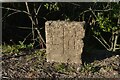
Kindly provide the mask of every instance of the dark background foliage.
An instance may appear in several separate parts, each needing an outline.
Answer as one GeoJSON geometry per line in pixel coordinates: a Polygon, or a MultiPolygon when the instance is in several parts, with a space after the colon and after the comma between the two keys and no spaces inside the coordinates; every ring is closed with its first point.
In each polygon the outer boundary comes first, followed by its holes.
{"type": "MultiPolygon", "coordinates": [[[[110,3],[106,2],[102,3],[84,2],[65,2],[53,3],[55,2],[47,3],[41,3],[31,2],[33,3],[28,3],[28,4],[30,11],[31,14],[34,19],[35,17],[34,8],[38,8],[40,4],[41,6],[40,11],[36,17],[38,18],[39,22],[38,21],[39,28],[38,28],[41,33],[42,36],[45,41],[45,22],[51,20],[62,20],[79,21],[85,21],[86,23],[85,27],[86,31],[86,39],[85,37],[86,44],[90,45],[94,45],[90,42],[92,42],[96,43],[95,46],[99,47],[103,48],[102,47],[98,41],[92,36],[94,34],[91,29],[91,26],[95,23],[93,22],[92,22],[95,17],[91,11],[88,9],[92,8],[92,10],[105,10],[110,8],[105,6],[109,5],[113,6],[118,3],[110,3]],[[104,9],[105,8],[107,9],[104,9]]],[[[32,42],[32,35],[29,36],[27,35],[31,33],[31,29],[28,29],[31,28],[31,22],[27,14],[23,13],[17,13],[12,15],[8,17],[5,17],[12,13],[14,12],[14,11],[6,9],[3,8],[2,11],[3,22],[2,23],[3,27],[2,30],[3,34],[2,35],[3,43],[11,44],[16,43],[14,44],[18,44],[19,41],[23,41],[26,38],[26,40],[25,43],[28,44],[32,42]],[[26,36],[27,36],[28,36],[27,39],[26,36]],[[26,27],[28,28],[24,28],[25,27],[26,27]]],[[[6,8],[12,8],[17,10],[17,9],[22,11],[26,11],[26,8],[25,3],[14,3],[10,2],[12,3],[2,3],[2,6],[6,8]]],[[[107,41],[110,37],[112,35],[108,32],[101,31],[103,36],[107,41]]],[[[107,16],[109,13],[109,11],[103,12],[105,11],[96,11],[95,14],[97,15],[98,12],[100,12],[104,13],[104,16],[107,16]]],[[[117,18],[112,17],[113,14],[109,14],[112,16],[110,16],[113,22],[117,22],[117,18]]],[[[118,10],[117,10],[116,6],[112,8],[116,8],[110,13],[114,13],[115,11],[119,11],[119,7],[118,10]]],[[[99,27],[95,29],[99,29],[101,27],[99,27]]],[[[36,42],[36,46],[38,43],[39,42],[36,42]]],[[[97,26],[96,22],[95,25],[96,26],[97,26]]],[[[37,37],[37,33],[35,36],[37,37]]]]}

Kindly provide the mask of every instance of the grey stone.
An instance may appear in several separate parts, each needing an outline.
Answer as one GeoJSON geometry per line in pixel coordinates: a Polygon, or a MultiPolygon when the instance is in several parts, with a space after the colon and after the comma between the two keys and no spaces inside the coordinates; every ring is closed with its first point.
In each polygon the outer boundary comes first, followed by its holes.
{"type": "Polygon", "coordinates": [[[53,62],[68,63],[75,63],[80,64],[81,62],[81,56],[83,49],[84,44],[82,39],[84,38],[85,34],[84,26],[84,22],[79,22],[71,21],[73,22],[65,21],[47,21],[45,24],[46,40],[46,48],[47,58],[47,62],[53,62]]]}

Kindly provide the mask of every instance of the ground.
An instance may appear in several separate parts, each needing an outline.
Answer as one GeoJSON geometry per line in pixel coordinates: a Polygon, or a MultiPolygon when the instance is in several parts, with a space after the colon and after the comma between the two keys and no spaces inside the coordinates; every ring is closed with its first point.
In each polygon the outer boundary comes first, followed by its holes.
{"type": "Polygon", "coordinates": [[[91,56],[88,56],[86,57],[87,61],[84,60],[83,64],[79,65],[75,64],[54,63],[50,63],[46,61],[46,54],[45,49],[32,49],[24,50],[24,49],[20,51],[21,50],[15,52],[15,51],[8,52],[3,49],[2,54],[3,52],[2,61],[2,78],[7,78],[5,79],[14,78],[120,78],[120,67],[119,69],[120,61],[120,55],[116,54],[105,58],[104,59],[94,60],[91,61],[91,58],[88,58],[91,56]]]}

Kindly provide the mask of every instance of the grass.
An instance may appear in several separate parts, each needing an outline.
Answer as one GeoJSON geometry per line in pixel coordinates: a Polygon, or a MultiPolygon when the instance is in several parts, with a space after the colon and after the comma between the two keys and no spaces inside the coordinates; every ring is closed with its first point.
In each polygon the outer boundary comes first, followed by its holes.
{"type": "Polygon", "coordinates": [[[82,69],[81,67],[80,72],[84,72],[88,73],[89,72],[94,73],[99,71],[100,67],[98,66],[93,65],[95,64],[88,63],[84,63],[82,69]]]}
{"type": "Polygon", "coordinates": [[[18,45],[14,44],[15,45],[8,45],[6,44],[2,45],[2,52],[3,54],[7,54],[8,52],[8,54],[15,53],[19,53],[21,50],[26,49],[32,49],[33,48],[33,44],[31,43],[28,45],[27,45],[22,42],[20,40],[18,45]]]}
{"type": "MultiPolygon", "coordinates": [[[[3,55],[8,55],[13,54],[13,53],[17,55],[18,54],[21,52],[22,49],[24,52],[24,49],[32,49],[33,48],[33,44],[26,45],[21,42],[19,42],[19,45],[10,45],[12,46],[8,45],[3,45],[2,47],[2,51],[3,55]]],[[[28,61],[34,59],[32,58],[36,58],[36,61],[35,59],[36,62],[34,62],[36,66],[37,63],[39,63],[39,61],[41,61],[46,58],[46,56],[45,51],[37,50],[36,49],[33,55],[26,56],[26,60],[28,61]]],[[[74,72],[75,70],[75,68],[69,65],[67,65],[63,63],[59,63],[59,64],[54,65],[55,70],[58,72],[74,72]]],[[[99,68],[98,70],[99,67],[94,65],[95,64],[85,63],[84,62],[83,66],[79,66],[81,67],[79,71],[80,72],[90,72],[95,73],[93,72],[98,72],[99,68]]]]}
{"type": "MultiPolygon", "coordinates": [[[[78,72],[76,68],[76,67],[73,66],[69,64],[61,63],[56,63],[52,65],[53,64],[46,63],[46,54],[45,50],[44,50],[36,49],[38,50],[34,50],[32,53],[32,54],[19,57],[20,58],[16,58],[18,61],[14,63],[14,57],[12,61],[12,59],[10,59],[10,64],[8,65],[13,65],[11,64],[15,65],[14,64],[18,66],[18,67],[13,66],[13,67],[18,68],[20,65],[20,67],[24,67],[26,66],[30,68],[30,70],[34,70],[32,72],[36,71],[37,73],[37,70],[39,74],[40,71],[44,71],[42,72],[47,71],[45,72],[52,74],[49,72],[48,71],[50,66],[52,68],[49,69],[53,68],[52,70],[54,73],[54,71],[61,74],[61,73],[64,74],[64,73],[68,75],[72,73],[77,73],[75,72],[82,74],[82,73],[86,75],[91,74],[103,74],[111,71],[111,72],[113,71],[113,67],[111,65],[103,64],[106,66],[102,66],[101,62],[100,64],[96,64],[99,62],[97,61],[98,62],[94,61],[93,63],[85,63],[80,66],[78,66],[79,70],[78,72]],[[106,71],[108,72],[102,72],[105,70],[106,71]],[[103,71],[101,72],[99,71],[103,71]],[[22,62],[24,63],[21,63],[22,62]]],[[[3,55],[10,56],[8,55],[13,56],[10,54],[16,55],[14,54],[18,55],[21,54],[24,50],[25,49],[33,49],[33,45],[32,44],[26,45],[21,42],[19,43],[21,44],[15,45],[3,45],[2,47],[2,51],[3,55]]],[[[9,61],[9,59],[5,60],[8,61],[9,61]]],[[[30,51],[26,52],[27,53],[30,51]]]]}

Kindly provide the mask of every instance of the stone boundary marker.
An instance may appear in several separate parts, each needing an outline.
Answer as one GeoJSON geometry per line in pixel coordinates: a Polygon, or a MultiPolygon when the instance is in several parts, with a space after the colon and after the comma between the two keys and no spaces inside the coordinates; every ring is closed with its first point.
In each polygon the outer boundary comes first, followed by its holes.
{"type": "Polygon", "coordinates": [[[85,33],[84,26],[85,22],[79,22],[71,21],[73,22],[67,21],[47,21],[45,24],[46,40],[46,48],[47,58],[47,62],[53,62],[68,63],[74,63],[81,64],[82,60],[81,62],[81,55],[83,50],[84,42],[83,44],[83,39],[85,35],[85,33]]]}

